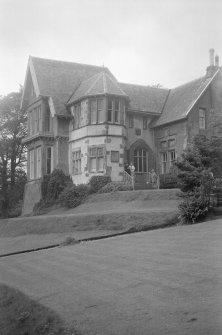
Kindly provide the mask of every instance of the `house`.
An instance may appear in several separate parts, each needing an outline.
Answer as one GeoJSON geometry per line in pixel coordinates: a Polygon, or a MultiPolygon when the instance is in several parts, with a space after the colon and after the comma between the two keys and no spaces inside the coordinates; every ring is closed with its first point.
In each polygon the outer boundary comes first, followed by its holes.
{"type": "Polygon", "coordinates": [[[32,210],[34,204],[40,200],[41,194],[41,178],[46,174],[50,174],[54,168],[59,168],[71,176],[75,184],[85,183],[94,175],[109,174],[113,181],[123,181],[124,165],[133,162],[136,169],[136,183],[145,183],[147,179],[147,174],[153,167],[159,175],[168,173],[189,142],[196,134],[201,133],[211,136],[216,136],[218,131],[216,126],[222,115],[222,79],[218,56],[214,57],[214,50],[210,48],[210,63],[204,76],[173,89],[156,88],[147,86],[120,83],[108,69],[103,67],[30,57],[28,63],[21,106],[28,114],[28,135],[24,140],[28,153],[28,162],[27,166],[28,178],[25,191],[23,214],[26,214],[32,210]]]}

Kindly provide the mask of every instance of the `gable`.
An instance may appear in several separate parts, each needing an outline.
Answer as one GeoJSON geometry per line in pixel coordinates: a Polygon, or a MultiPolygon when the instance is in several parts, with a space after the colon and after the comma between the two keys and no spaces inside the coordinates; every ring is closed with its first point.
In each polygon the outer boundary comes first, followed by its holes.
{"type": "Polygon", "coordinates": [[[214,78],[216,77],[219,72],[219,70],[210,78],[205,76],[170,90],[169,95],[167,99],[161,115],[158,120],[157,119],[153,125],[155,127],[159,126],[186,118],[193,107],[200,98],[214,78]]]}

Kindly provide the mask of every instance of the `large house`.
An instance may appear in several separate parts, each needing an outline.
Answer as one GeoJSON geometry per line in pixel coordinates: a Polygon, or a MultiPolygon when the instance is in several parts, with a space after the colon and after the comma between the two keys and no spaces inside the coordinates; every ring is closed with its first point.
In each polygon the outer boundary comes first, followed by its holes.
{"type": "Polygon", "coordinates": [[[214,57],[214,50],[210,48],[210,63],[204,76],[173,89],[156,88],[148,86],[120,83],[108,69],[103,67],[30,57],[28,62],[21,108],[28,111],[28,135],[24,140],[28,153],[28,181],[26,185],[23,211],[24,215],[32,210],[34,204],[40,200],[41,194],[40,186],[43,175],[51,173],[53,169],[59,168],[71,176],[75,184],[87,183],[91,176],[109,174],[113,181],[123,181],[124,165],[132,162],[135,166],[136,183],[145,183],[149,171],[154,168],[158,174],[167,174],[173,166],[175,161],[180,155],[194,135],[201,133],[211,136],[217,135],[217,128],[218,118],[222,117],[222,79],[218,56],[214,57]]]}

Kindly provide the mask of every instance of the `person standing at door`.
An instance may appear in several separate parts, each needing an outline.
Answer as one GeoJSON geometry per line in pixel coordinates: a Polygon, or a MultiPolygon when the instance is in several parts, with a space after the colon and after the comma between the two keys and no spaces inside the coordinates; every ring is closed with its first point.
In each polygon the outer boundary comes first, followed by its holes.
{"type": "Polygon", "coordinates": [[[132,183],[133,189],[134,191],[135,181],[135,167],[132,162],[131,162],[129,166],[130,174],[132,178],[132,183]]]}

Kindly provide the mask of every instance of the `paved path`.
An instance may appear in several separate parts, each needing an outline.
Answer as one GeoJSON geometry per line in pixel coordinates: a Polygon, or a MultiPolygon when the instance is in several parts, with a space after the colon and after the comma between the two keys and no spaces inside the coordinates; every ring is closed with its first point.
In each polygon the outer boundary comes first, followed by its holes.
{"type": "Polygon", "coordinates": [[[155,231],[134,234],[97,241],[78,244],[74,246],[59,248],[0,259],[0,282],[16,287],[35,299],[59,312],[67,321],[72,323],[85,335],[93,334],[102,335],[188,335],[217,335],[222,334],[222,219],[192,226],[176,227],[155,231]]]}

